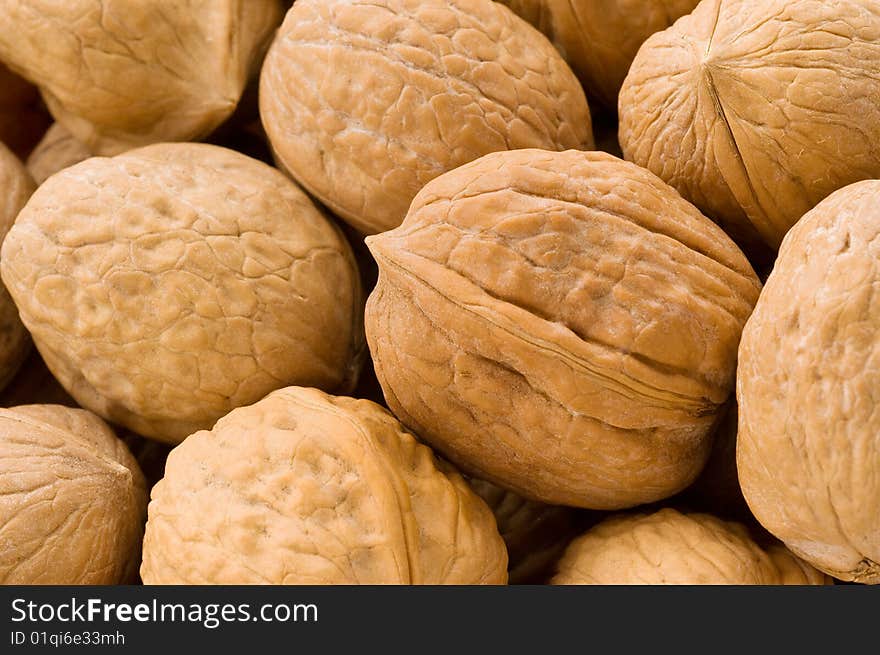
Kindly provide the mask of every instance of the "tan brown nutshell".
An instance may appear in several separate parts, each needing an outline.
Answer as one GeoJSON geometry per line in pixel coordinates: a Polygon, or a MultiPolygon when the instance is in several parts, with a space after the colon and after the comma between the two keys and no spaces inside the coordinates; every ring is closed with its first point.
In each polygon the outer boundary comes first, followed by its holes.
{"type": "Polygon", "coordinates": [[[290,10],[269,51],[261,75],[260,102],[262,120],[279,163],[330,209],[363,233],[377,233],[398,226],[419,189],[436,176],[489,152],[532,147],[556,150],[593,147],[589,107],[575,75],[545,37],[502,5],[488,0],[298,0],[290,10]]]}
{"type": "Polygon", "coordinates": [[[49,177],[57,172],[82,161],[92,156],[88,148],[71,134],[61,123],[53,123],[43,137],[30,154],[26,161],[26,168],[37,184],[41,184],[49,177]]]}
{"type": "Polygon", "coordinates": [[[700,0],[499,0],[548,36],[581,80],[589,96],[597,98],[607,107],[616,109],[618,92],[641,44],[652,34],[668,27],[678,18],[692,11],[700,0]]]}
{"type": "Polygon", "coordinates": [[[204,137],[234,111],[251,69],[280,21],[282,10],[278,0],[184,0],[172,3],[162,0],[143,0],[135,2],[76,0],[49,3],[42,0],[0,0],[0,56],[11,68],[39,86],[52,115],[94,153],[115,154],[134,147],[162,141],[181,141],[204,137]]]}
{"type": "MultiPolygon", "coordinates": [[[[0,283],[0,390],[4,387],[14,375],[30,351],[30,338],[19,317],[18,311],[5,287],[0,283]]],[[[35,184],[20,161],[0,142],[0,241],[4,238],[11,227],[17,215],[35,189],[35,184]]]]}
{"type": "Polygon", "coordinates": [[[743,525],[718,519],[708,514],[693,513],[683,514],[669,507],[653,513],[615,516],[605,520],[571,543],[559,564],[551,583],[569,585],[703,585],[815,585],[830,584],[830,579],[780,546],[773,545],[765,549],[755,543],[743,525]]]}
{"type": "Polygon", "coordinates": [[[836,192],[803,217],[784,240],[773,272],[745,329],[739,353],[737,469],[744,495],[757,520],[795,553],[836,578],[866,583],[880,583],[880,415],[877,411],[877,392],[880,387],[880,280],[880,180],[860,182],[836,192]]]}
{"type": "Polygon", "coordinates": [[[450,584],[505,583],[508,556],[489,508],[452,469],[440,462],[383,408],[369,401],[330,396],[314,389],[292,387],[276,391],[254,405],[236,410],[217,422],[213,430],[195,433],[169,454],[164,477],[152,490],[141,574],[146,584],[450,584]]]}
{"type": "Polygon", "coordinates": [[[762,242],[777,249],[785,233],[802,215],[830,193],[850,183],[880,175],[880,2],[860,0],[704,0],[693,13],[646,41],[632,65],[619,97],[620,139],[626,158],[652,170],[744,244],[762,242]]]}
{"type": "Polygon", "coordinates": [[[291,180],[271,167],[233,151],[205,144],[155,144],[111,158],[91,158],[50,177],[28,202],[2,246],[2,275],[48,367],[79,404],[142,435],[173,443],[213,423],[233,408],[254,402],[270,391],[296,382],[332,390],[353,386],[363,350],[362,293],[353,256],[344,238],[291,180]]]}
{"type": "Polygon", "coordinates": [[[31,584],[98,585],[131,583],[136,580],[147,501],[147,492],[137,463],[123,444],[103,421],[90,412],[56,405],[25,405],[0,410],[0,580],[0,584],[31,584]]]}
{"type": "Polygon", "coordinates": [[[602,152],[522,150],[491,154],[431,181],[418,195],[401,227],[366,240],[380,267],[379,281],[367,304],[365,329],[376,372],[391,410],[414,431],[468,473],[493,482],[533,500],[598,509],[624,508],[674,495],[692,481],[704,464],[716,415],[733,390],[739,334],[758,296],[760,283],[741,252],[722,231],[653,174],[602,152]]]}
{"type": "Polygon", "coordinates": [[[508,575],[510,584],[543,584],[571,539],[581,532],[585,522],[579,511],[567,507],[547,505],[528,500],[489,482],[477,479],[468,479],[470,486],[487,504],[494,514],[499,531],[506,544],[508,555],[508,575]]]}

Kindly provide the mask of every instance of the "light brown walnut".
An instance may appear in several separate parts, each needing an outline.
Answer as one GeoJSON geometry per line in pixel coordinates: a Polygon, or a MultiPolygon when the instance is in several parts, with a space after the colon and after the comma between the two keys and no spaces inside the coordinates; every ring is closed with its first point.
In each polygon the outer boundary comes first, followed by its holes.
{"type": "Polygon", "coordinates": [[[653,513],[615,516],[605,520],[571,543],[560,563],[552,584],[647,585],[814,585],[830,584],[831,580],[777,543],[763,548],[753,540],[743,525],[718,519],[708,514],[693,513],[683,514],[669,507],[653,513]]]}
{"type": "Polygon", "coordinates": [[[269,51],[261,74],[260,103],[262,120],[279,164],[324,204],[362,233],[377,233],[399,225],[418,190],[436,176],[490,152],[531,147],[556,150],[593,148],[589,107],[576,77],[545,37],[506,8],[488,0],[298,0],[290,10],[269,51]]]}
{"type": "Polygon", "coordinates": [[[155,144],[111,158],[91,158],[50,177],[28,202],[2,245],[2,276],[49,369],[79,404],[142,435],[173,443],[213,423],[233,408],[254,402],[273,390],[294,383],[344,391],[354,385],[364,349],[362,321],[363,295],[351,249],[341,234],[294,183],[272,167],[230,150],[205,144],[155,144]]]}
{"type": "Polygon", "coordinates": [[[391,410],[413,431],[467,472],[534,500],[597,509],[623,508],[657,500],[679,492],[696,477],[709,452],[712,423],[733,389],[737,348],[742,328],[757,299],[761,285],[744,256],[724,232],[650,172],[600,152],[521,150],[491,154],[435,179],[420,192],[400,228],[365,239],[381,270],[378,282],[367,303],[366,330],[375,370],[391,410]]]}
{"type": "Polygon", "coordinates": [[[739,351],[737,469],[745,500],[760,523],[803,559],[841,580],[880,584],[880,340],[880,180],[858,182],[834,193],[802,218],[784,239],[775,267],[746,326],[739,351]]]}
{"type": "Polygon", "coordinates": [[[24,405],[0,410],[0,577],[0,584],[26,585],[31,584],[94,585],[127,584],[135,581],[139,563],[148,492],[138,465],[123,443],[101,419],[88,411],[55,405],[24,405]]]}
{"type": "Polygon", "coordinates": [[[620,141],[626,158],[653,171],[751,250],[763,243],[776,250],[788,229],[807,211],[835,190],[859,180],[880,177],[880,4],[874,0],[703,0],[694,12],[645,42],[632,65],[619,97],[620,141]]]}
{"type": "Polygon", "coordinates": [[[0,0],[0,58],[18,73],[38,86],[52,115],[93,153],[109,155],[155,142],[196,140],[207,135],[234,111],[253,66],[257,64],[282,15],[279,0],[64,0],[0,0]]]}
{"type": "Polygon", "coordinates": [[[190,436],[168,456],[164,478],[153,488],[145,537],[141,576],[146,584],[505,584],[507,577],[507,553],[490,510],[460,476],[414,439],[388,411],[369,401],[330,396],[314,389],[291,387],[274,392],[258,403],[232,411],[212,428],[190,436]]]}

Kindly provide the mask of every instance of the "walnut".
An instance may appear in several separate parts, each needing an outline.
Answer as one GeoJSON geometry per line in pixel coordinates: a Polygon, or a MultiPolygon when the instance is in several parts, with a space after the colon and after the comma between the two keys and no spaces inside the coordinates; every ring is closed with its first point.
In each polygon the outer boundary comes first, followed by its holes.
{"type": "Polygon", "coordinates": [[[705,0],[690,14],[646,41],[633,63],[619,96],[620,140],[626,158],[653,171],[750,249],[755,250],[762,244],[777,249],[785,233],[802,215],[830,193],[857,180],[880,177],[880,2],[859,0],[705,0]]]}
{"type": "Polygon", "coordinates": [[[135,581],[140,554],[148,492],[138,465],[123,443],[103,421],[90,412],[56,405],[24,405],[0,410],[0,523],[3,527],[0,554],[0,584],[87,584],[98,585],[131,583],[135,581]]]}
{"type": "Polygon", "coordinates": [[[385,410],[371,401],[330,396],[314,389],[292,387],[278,390],[254,405],[234,410],[212,428],[190,436],[168,456],[164,477],[153,489],[145,538],[141,576],[146,584],[501,584],[506,581],[507,554],[490,510],[457,473],[434,458],[430,450],[419,443],[385,410]]]}
{"type": "Polygon", "coordinates": [[[602,152],[524,150],[490,154],[432,181],[419,193],[401,227],[366,240],[380,267],[379,281],[366,306],[367,338],[377,374],[390,408],[405,424],[469,474],[495,483],[533,500],[598,509],[623,508],[664,498],[684,488],[695,478],[707,457],[714,420],[733,390],[739,333],[756,301],[761,285],[742,253],[720,229],[650,172],[602,152]]]}
{"type": "Polygon", "coordinates": [[[262,119],[279,163],[324,204],[363,233],[375,233],[398,226],[419,189],[436,176],[492,151],[534,147],[556,150],[593,147],[589,107],[577,79],[546,38],[506,8],[489,0],[298,0],[290,10],[269,51],[261,75],[260,104],[262,119]]]}
{"type": "Polygon", "coordinates": [[[254,402],[270,391],[297,382],[330,390],[346,390],[354,385],[363,351],[362,293],[352,252],[340,232],[321,214],[299,188],[276,169],[231,150],[204,144],[155,144],[111,158],[91,158],[50,177],[26,204],[2,246],[2,276],[48,367],[79,404],[142,435],[173,443],[213,423],[233,408],[254,402]]]}
{"type": "Polygon", "coordinates": [[[739,352],[737,466],[739,480],[747,503],[759,522],[799,556],[838,579],[880,584],[880,419],[875,398],[880,384],[880,253],[879,180],[856,183],[833,194],[804,216],[785,237],[775,267],[745,328],[739,352]]]}
{"type": "Polygon", "coordinates": [[[234,111],[252,69],[281,18],[281,6],[277,0],[185,0],[170,3],[165,0],[120,0],[47,2],[43,0],[0,0],[0,56],[12,69],[38,86],[52,115],[94,154],[116,154],[131,148],[157,142],[194,140],[206,136],[234,111]]]}

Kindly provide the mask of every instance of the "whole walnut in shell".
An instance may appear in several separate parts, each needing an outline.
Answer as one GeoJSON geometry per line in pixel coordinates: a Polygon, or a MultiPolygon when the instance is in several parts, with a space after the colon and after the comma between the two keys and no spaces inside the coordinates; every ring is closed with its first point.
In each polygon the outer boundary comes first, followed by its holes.
{"type": "Polygon", "coordinates": [[[147,492],[139,466],[123,444],[103,421],[90,412],[56,405],[26,405],[0,410],[0,547],[0,584],[32,584],[99,585],[132,583],[136,580],[147,501],[147,492]]]}
{"type": "Polygon", "coordinates": [[[536,27],[551,40],[577,74],[589,96],[597,98],[607,107],[616,108],[618,92],[641,44],[651,35],[668,27],[677,19],[693,10],[700,0],[499,0],[536,27]]]}
{"type": "Polygon", "coordinates": [[[619,93],[620,140],[626,158],[653,171],[749,248],[762,241],[777,249],[785,233],[802,215],[834,190],[859,180],[880,176],[880,5],[876,0],[704,0],[693,13],[644,42],[619,93]]]}
{"type": "Polygon", "coordinates": [[[363,351],[362,292],[351,250],[341,234],[289,178],[269,166],[231,150],[204,144],[155,144],[111,158],[90,158],[47,179],[25,206],[2,246],[2,275],[48,367],[79,404],[142,435],[173,443],[199,429],[207,428],[233,408],[254,402],[270,391],[294,382],[334,390],[353,386],[363,351]]]}
{"type": "Polygon", "coordinates": [[[490,510],[457,473],[439,461],[385,410],[371,401],[330,396],[314,389],[291,387],[276,391],[254,405],[232,411],[212,428],[190,436],[168,456],[164,478],[153,488],[145,537],[141,575],[146,584],[503,584],[506,580],[507,553],[490,510]]]}
{"type": "MultiPolygon", "coordinates": [[[[19,317],[18,309],[4,286],[0,283],[0,390],[4,387],[14,375],[30,351],[30,340],[27,332],[19,317]]],[[[0,142],[0,240],[4,239],[19,212],[35,189],[35,184],[20,161],[0,142]]]]}
{"type": "Polygon", "coordinates": [[[530,147],[556,150],[593,147],[589,108],[578,80],[545,37],[506,8],[489,0],[298,0],[290,10],[269,51],[261,75],[260,99],[262,120],[278,161],[312,194],[362,233],[378,233],[399,225],[418,190],[436,176],[490,152],[530,147]]]}
{"type": "Polygon", "coordinates": [[[379,282],[367,302],[366,331],[375,369],[391,410],[417,434],[472,476],[486,479],[533,500],[598,509],[623,508],[657,500],[680,491],[695,478],[707,457],[715,416],[732,392],[740,332],[758,297],[760,283],[742,253],[721,230],[654,175],[630,163],[599,152],[521,150],[491,154],[431,181],[418,195],[401,227],[366,240],[380,268],[379,282]]]}
{"type": "Polygon", "coordinates": [[[737,470],[746,501],[759,522],[799,556],[838,579],[880,584],[880,419],[876,399],[880,381],[880,187],[880,180],[859,182],[833,194],[804,216],[786,236],[767,284],[745,328],[739,352],[737,470]]]}
{"type": "Polygon", "coordinates": [[[0,56],[11,68],[39,86],[51,114],[95,154],[115,154],[134,147],[162,141],[183,141],[204,137],[233,112],[252,68],[256,65],[283,14],[278,0],[184,0],[171,3],[166,0],[68,0],[59,3],[42,0],[0,0],[0,56]]]}
{"type": "Polygon", "coordinates": [[[26,168],[37,184],[41,184],[49,177],[57,172],[91,157],[93,153],[82,143],[77,139],[60,123],[53,123],[43,137],[30,154],[26,161],[26,168]]]}
{"type": "Polygon", "coordinates": [[[696,513],[684,514],[668,507],[653,513],[616,516],[605,520],[571,543],[559,564],[557,573],[551,581],[555,584],[646,585],[702,585],[816,585],[829,584],[830,580],[778,544],[763,548],[755,543],[744,526],[734,522],[726,522],[707,514],[696,513]]]}

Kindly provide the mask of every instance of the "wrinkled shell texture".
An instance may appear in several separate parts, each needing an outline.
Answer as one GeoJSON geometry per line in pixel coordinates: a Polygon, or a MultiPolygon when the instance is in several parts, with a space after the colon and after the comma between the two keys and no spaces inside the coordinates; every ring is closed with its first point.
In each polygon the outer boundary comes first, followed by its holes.
{"type": "Polygon", "coordinates": [[[236,410],[219,421],[212,431],[195,433],[169,455],[164,479],[153,488],[145,539],[141,575],[146,584],[189,583],[385,584],[503,584],[506,580],[507,554],[490,510],[458,474],[436,462],[430,450],[416,441],[387,411],[370,401],[328,396],[314,389],[286,388],[275,392],[254,405],[236,410]]]}
{"type": "Polygon", "coordinates": [[[362,352],[362,292],[351,250],[341,235],[293,182],[271,167],[233,151],[204,144],[156,144],[111,158],[92,158],[52,176],[32,197],[2,245],[2,277],[50,370],[81,405],[140,434],[174,443],[214,422],[233,408],[254,402],[270,391],[294,383],[331,390],[353,385],[362,352]]]}
{"type": "Polygon", "coordinates": [[[63,126],[59,123],[54,123],[46,132],[41,140],[27,158],[26,165],[28,171],[37,184],[42,184],[47,178],[63,169],[87,159],[93,155],[86,146],[78,140],[63,126]]]}
{"type": "Polygon", "coordinates": [[[624,515],[607,519],[573,542],[558,565],[558,571],[551,582],[555,584],[654,585],[663,584],[692,585],[701,584],[724,585],[818,585],[831,583],[826,577],[777,544],[764,550],[753,541],[744,527],[737,523],[723,521],[707,514],[683,514],[669,507],[652,514],[624,515]]]}
{"type": "MultiPolygon", "coordinates": [[[[0,241],[4,238],[11,227],[18,213],[25,204],[36,187],[22,163],[0,142],[0,241]]],[[[18,311],[6,288],[0,283],[0,390],[8,383],[29,352],[30,340],[27,332],[19,317],[18,311]]]]}
{"type": "Polygon", "coordinates": [[[876,410],[880,385],[880,263],[880,181],[866,181],[836,192],[801,219],[786,237],[774,269],[742,337],[737,394],[740,409],[737,454],[739,478],[747,503],[760,522],[799,556],[838,578],[880,584],[880,416],[876,410]]]}
{"type": "Polygon", "coordinates": [[[569,541],[582,530],[576,509],[547,505],[527,500],[513,493],[484,480],[470,479],[469,484],[491,509],[508,552],[508,574],[510,584],[531,584],[544,582],[548,571],[563,552],[569,541]]]}
{"type": "Polygon", "coordinates": [[[301,0],[294,4],[271,47],[261,75],[260,103],[263,122],[279,163],[320,200],[362,233],[377,233],[398,226],[419,189],[436,176],[490,152],[520,148],[593,148],[589,108],[577,79],[546,38],[503,6],[487,0],[301,0]]]}
{"type": "Polygon", "coordinates": [[[546,35],[562,54],[582,82],[589,96],[598,98],[606,107],[616,108],[618,91],[640,46],[649,36],[670,26],[678,18],[691,12],[700,0],[499,0],[546,35]]]}
{"type": "Polygon", "coordinates": [[[233,112],[255,61],[280,21],[281,8],[277,0],[186,0],[172,3],[162,0],[66,0],[0,0],[0,57],[15,70],[38,85],[53,116],[94,153],[111,154],[153,142],[192,140],[206,135],[233,112]]]}
{"type": "Polygon", "coordinates": [[[0,410],[0,579],[0,584],[121,584],[134,582],[138,566],[147,500],[147,492],[142,475],[134,458],[106,424],[90,412],[54,405],[27,405],[0,410]]]}
{"type": "Polygon", "coordinates": [[[660,499],[679,491],[694,479],[706,459],[715,415],[732,391],[740,332],[758,296],[760,284],[741,252],[718,227],[650,173],[604,153],[523,150],[489,155],[433,181],[418,194],[402,227],[366,240],[380,267],[379,282],[367,302],[366,333],[376,372],[391,410],[409,427],[470,474],[543,502],[601,509],[622,508],[660,499]]]}
{"type": "Polygon", "coordinates": [[[836,189],[863,179],[880,177],[880,3],[873,0],[704,0],[692,14],[647,41],[637,55],[619,97],[620,139],[626,158],[652,170],[746,245],[762,241],[776,249],[789,228],[808,210],[836,189]]]}

